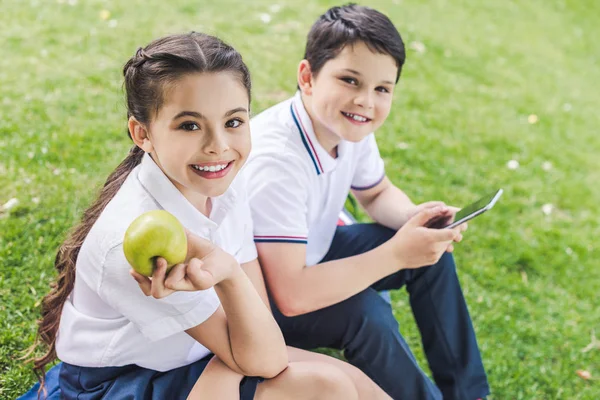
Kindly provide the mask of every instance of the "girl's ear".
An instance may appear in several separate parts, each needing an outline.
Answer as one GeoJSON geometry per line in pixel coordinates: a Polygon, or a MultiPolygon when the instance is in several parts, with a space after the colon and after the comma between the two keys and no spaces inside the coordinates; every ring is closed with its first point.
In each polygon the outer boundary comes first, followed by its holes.
{"type": "Polygon", "coordinates": [[[313,77],[311,69],[310,64],[307,60],[303,60],[299,63],[297,77],[298,82],[298,86],[304,95],[312,95],[313,77]]]}
{"type": "Polygon", "coordinates": [[[153,146],[150,140],[146,127],[132,116],[128,119],[128,126],[131,137],[134,143],[143,150],[147,153],[153,152],[153,146]]]}

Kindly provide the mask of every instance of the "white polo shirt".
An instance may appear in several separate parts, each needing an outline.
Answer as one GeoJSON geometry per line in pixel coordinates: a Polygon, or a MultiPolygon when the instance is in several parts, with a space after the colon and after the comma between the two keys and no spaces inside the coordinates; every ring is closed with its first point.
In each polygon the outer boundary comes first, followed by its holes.
{"type": "Polygon", "coordinates": [[[299,92],[294,97],[263,112],[251,120],[251,127],[253,147],[250,158],[245,167],[249,182],[248,189],[254,227],[254,242],[286,242],[307,244],[306,265],[310,266],[319,263],[329,249],[336,229],[339,213],[343,208],[350,189],[366,190],[380,183],[385,176],[384,163],[381,157],[373,133],[357,143],[342,141],[338,146],[338,158],[332,158],[317,140],[299,92]]]}
{"type": "Polygon", "coordinates": [[[164,209],[170,212],[190,231],[211,241],[234,256],[240,264],[254,260],[257,256],[252,236],[252,225],[243,177],[239,174],[225,194],[212,199],[214,205],[209,219],[192,206],[163,173],[147,153],[141,163],[130,174],[116,195],[108,204],[90,231],[82,246],[77,259],[75,287],[62,311],[56,347],[58,358],[70,364],[88,367],[119,366],[133,364],[159,371],[169,370],[192,363],[209,354],[208,350],[183,331],[206,321],[221,305],[214,289],[194,292],[177,292],[159,300],[145,296],[129,273],[131,267],[124,256],[122,243],[126,229],[134,219],[146,211],[164,209]]]}

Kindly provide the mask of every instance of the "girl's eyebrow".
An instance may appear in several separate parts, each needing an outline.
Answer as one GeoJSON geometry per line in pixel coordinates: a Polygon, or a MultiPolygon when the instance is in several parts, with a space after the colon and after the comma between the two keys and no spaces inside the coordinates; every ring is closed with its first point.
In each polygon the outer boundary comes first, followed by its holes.
{"type": "Polygon", "coordinates": [[[239,107],[234,109],[233,109],[225,113],[224,117],[228,117],[236,113],[241,112],[247,112],[249,111],[245,108],[243,107],[239,107]]]}
{"type": "MultiPolygon", "coordinates": [[[[173,119],[174,120],[178,119],[185,116],[190,116],[199,119],[205,120],[206,118],[204,115],[198,112],[192,111],[182,111],[176,115],[173,119]]],[[[241,112],[248,112],[247,108],[242,107],[238,107],[229,111],[224,114],[225,117],[228,117],[236,113],[241,112]]]]}
{"type": "Polygon", "coordinates": [[[200,113],[199,112],[191,111],[183,111],[179,113],[173,118],[175,120],[185,116],[190,116],[199,119],[206,119],[206,117],[200,113]]]}

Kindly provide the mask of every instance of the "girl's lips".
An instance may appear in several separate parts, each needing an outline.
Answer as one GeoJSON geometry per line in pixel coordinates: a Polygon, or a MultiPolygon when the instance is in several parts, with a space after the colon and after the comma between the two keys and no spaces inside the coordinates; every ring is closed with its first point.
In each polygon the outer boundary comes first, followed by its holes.
{"type": "Polygon", "coordinates": [[[227,167],[219,171],[202,171],[197,169],[192,166],[190,166],[190,168],[193,172],[202,177],[206,179],[218,179],[223,177],[227,175],[232,168],[234,161],[232,161],[227,164],[227,167]]]}

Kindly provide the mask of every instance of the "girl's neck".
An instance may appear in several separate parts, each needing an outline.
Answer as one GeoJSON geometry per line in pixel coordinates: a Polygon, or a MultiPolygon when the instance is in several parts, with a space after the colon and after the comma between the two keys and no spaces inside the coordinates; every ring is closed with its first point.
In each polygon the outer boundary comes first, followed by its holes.
{"type": "Polygon", "coordinates": [[[329,155],[333,158],[337,158],[337,147],[341,141],[341,138],[321,124],[318,121],[314,114],[312,105],[311,96],[306,96],[301,92],[301,98],[305,109],[311,121],[314,132],[318,142],[329,155]]]}
{"type": "Polygon", "coordinates": [[[204,215],[209,218],[212,210],[212,202],[211,198],[207,197],[202,203],[199,203],[193,202],[194,207],[204,215]]]}
{"type": "Polygon", "coordinates": [[[213,206],[211,197],[204,196],[198,193],[189,191],[184,188],[179,188],[178,188],[187,200],[201,213],[207,217],[211,217],[210,216],[213,206]]]}
{"type": "Polygon", "coordinates": [[[151,156],[156,164],[163,172],[163,173],[171,182],[192,205],[201,213],[207,217],[209,217],[212,210],[212,202],[211,198],[198,193],[188,189],[184,186],[172,179],[165,173],[163,168],[159,162],[157,162],[157,158],[152,152],[151,156]]]}

